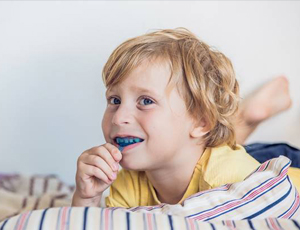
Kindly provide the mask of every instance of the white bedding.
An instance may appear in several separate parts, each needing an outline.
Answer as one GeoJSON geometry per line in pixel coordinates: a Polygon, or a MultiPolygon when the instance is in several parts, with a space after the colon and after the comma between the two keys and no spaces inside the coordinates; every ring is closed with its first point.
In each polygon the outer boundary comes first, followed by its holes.
{"type": "Polygon", "coordinates": [[[266,162],[242,182],[227,185],[211,190],[200,192],[186,199],[183,204],[172,205],[162,204],[158,206],[136,207],[128,209],[120,208],[69,208],[74,188],[66,185],[54,177],[33,177],[25,179],[18,175],[3,177],[0,181],[0,216],[3,220],[0,224],[0,230],[15,229],[40,229],[105,229],[109,230],[116,229],[222,229],[300,229],[300,222],[299,195],[295,187],[291,182],[286,174],[290,164],[290,160],[282,156],[266,162]],[[60,208],[52,208],[56,206],[64,206],[60,208]],[[4,219],[10,216],[12,218],[4,219]]]}

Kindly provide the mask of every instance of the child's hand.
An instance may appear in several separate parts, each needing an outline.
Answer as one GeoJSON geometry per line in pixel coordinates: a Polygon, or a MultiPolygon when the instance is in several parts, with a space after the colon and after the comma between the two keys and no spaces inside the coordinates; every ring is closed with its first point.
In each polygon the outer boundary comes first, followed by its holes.
{"type": "Polygon", "coordinates": [[[94,202],[100,202],[101,197],[104,190],[110,186],[112,182],[116,179],[119,166],[118,167],[118,162],[122,159],[122,155],[118,148],[110,143],[105,144],[100,146],[94,147],[82,153],[78,159],[77,163],[76,184],[76,190],[73,199],[72,205],[80,206],[84,206],[83,204],[89,204],[85,206],[91,206],[92,206],[94,202]]]}

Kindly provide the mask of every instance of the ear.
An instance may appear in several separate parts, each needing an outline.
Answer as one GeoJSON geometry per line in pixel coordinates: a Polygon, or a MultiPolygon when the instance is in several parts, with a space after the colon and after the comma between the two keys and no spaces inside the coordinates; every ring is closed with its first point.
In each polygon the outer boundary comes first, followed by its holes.
{"type": "Polygon", "coordinates": [[[209,130],[208,123],[205,118],[201,118],[200,120],[201,121],[195,124],[190,133],[190,136],[194,138],[198,138],[203,136],[207,133],[208,133],[209,130]]]}

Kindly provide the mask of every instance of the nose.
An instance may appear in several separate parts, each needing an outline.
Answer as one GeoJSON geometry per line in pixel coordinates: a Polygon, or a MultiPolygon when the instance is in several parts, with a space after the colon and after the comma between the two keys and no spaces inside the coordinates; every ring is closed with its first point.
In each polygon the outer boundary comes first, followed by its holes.
{"type": "Polygon", "coordinates": [[[133,119],[133,117],[132,108],[129,107],[124,104],[120,104],[113,116],[112,121],[113,124],[117,125],[121,125],[128,124],[132,123],[133,119]]]}

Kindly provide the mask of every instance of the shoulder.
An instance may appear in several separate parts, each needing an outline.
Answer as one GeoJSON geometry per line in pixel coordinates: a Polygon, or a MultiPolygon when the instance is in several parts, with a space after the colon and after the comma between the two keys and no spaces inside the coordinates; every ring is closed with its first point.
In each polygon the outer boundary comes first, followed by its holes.
{"type": "Polygon", "coordinates": [[[247,153],[241,145],[237,145],[237,149],[234,150],[227,145],[220,145],[222,146],[211,148],[207,148],[205,152],[204,152],[206,160],[203,164],[202,170],[203,168],[204,179],[209,183],[212,188],[220,186],[229,183],[233,183],[238,182],[243,180],[261,164],[247,153]]]}

